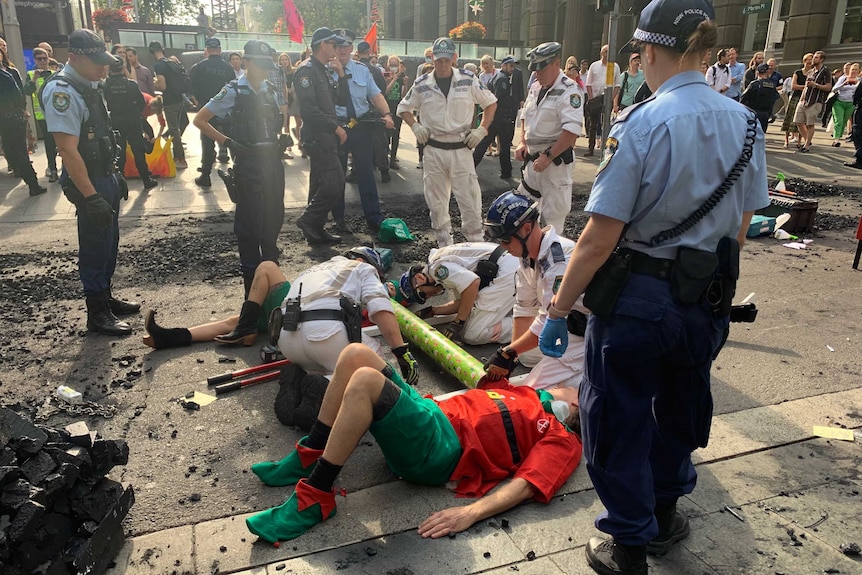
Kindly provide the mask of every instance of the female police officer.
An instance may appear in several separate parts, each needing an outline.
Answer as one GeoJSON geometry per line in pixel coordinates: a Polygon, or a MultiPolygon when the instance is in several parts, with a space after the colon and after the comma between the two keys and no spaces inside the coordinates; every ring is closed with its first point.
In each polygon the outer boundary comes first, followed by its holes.
{"type": "Polygon", "coordinates": [[[586,333],[586,364],[580,394],[583,439],[589,474],[607,511],[599,516],[595,526],[613,537],[609,540],[592,537],[586,548],[587,562],[599,573],[647,574],[646,552],[662,554],[689,533],[688,521],[676,511],[676,499],[694,489],[696,475],[689,454],[707,441],[712,410],[709,371],[729,319],[707,300],[702,280],[713,281],[716,258],[724,247],[742,241],[753,211],[768,204],[763,133],[750,110],[708,88],[699,66],[718,38],[710,0],[653,0],[643,11],[632,41],[622,51],[639,51],[646,79],[655,96],[625,110],[612,128],[586,210],[592,216],[578,242],[551,307],[539,342],[543,352],[553,356],[566,348],[566,315],[579,295],[586,290],[585,304],[593,311],[586,333]],[[690,149],[721,138],[715,162],[691,162],[690,149]],[[600,273],[596,273],[620,241],[618,249],[600,273]]]}

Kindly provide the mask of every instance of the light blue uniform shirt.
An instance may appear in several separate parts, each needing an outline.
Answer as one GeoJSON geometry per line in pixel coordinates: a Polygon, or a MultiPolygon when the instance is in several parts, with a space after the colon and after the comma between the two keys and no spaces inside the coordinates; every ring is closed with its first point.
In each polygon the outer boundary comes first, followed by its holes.
{"type": "Polygon", "coordinates": [[[741,154],[751,111],[740,104],[712,90],[700,72],[682,72],[667,80],[651,98],[625,110],[611,128],[602,161],[584,211],[604,215],[630,224],[621,245],[655,257],[673,259],[680,245],[714,252],[721,236],[737,237],[743,211],[752,211],[769,205],[764,137],[759,122],[755,122],[756,133],[751,161],[729,191],[714,208],[690,230],[653,248],[645,245],[656,233],[672,228],[687,217],[709,197],[725,179],[741,154]]]}
{"type": "MultiPolygon", "coordinates": [[[[214,96],[204,107],[218,118],[225,118],[233,111],[236,101],[237,90],[229,83],[223,87],[221,91],[214,96]]],[[[268,91],[268,86],[264,79],[256,91],[250,84],[246,76],[242,75],[236,81],[238,86],[249,86],[252,91],[256,93],[263,93],[268,91]]]]}
{"type": "MultiPolygon", "coordinates": [[[[356,112],[356,118],[360,118],[369,111],[370,107],[369,100],[376,95],[381,93],[373,79],[371,73],[364,64],[351,60],[344,66],[346,74],[353,76],[349,79],[339,78],[337,72],[333,71],[331,73],[334,79],[339,82],[347,81],[351,98],[356,112]]],[[[348,119],[347,107],[335,105],[336,116],[341,120],[348,119]]]]}
{"type": "Polygon", "coordinates": [[[82,76],[71,66],[65,66],[63,70],[57,74],[58,79],[47,83],[43,90],[42,100],[45,104],[43,108],[48,131],[55,133],[62,133],[79,137],[83,123],[89,118],[89,113],[83,98],[71,85],[62,85],[64,76],[74,80],[77,84],[96,87],[98,83],[86,79],[82,76]]]}
{"type": "Polygon", "coordinates": [[[742,62],[738,62],[734,65],[730,66],[731,70],[731,78],[736,80],[736,83],[731,82],[730,88],[722,95],[732,98],[739,99],[742,93],[743,81],[746,69],[746,67],[742,62]]]}

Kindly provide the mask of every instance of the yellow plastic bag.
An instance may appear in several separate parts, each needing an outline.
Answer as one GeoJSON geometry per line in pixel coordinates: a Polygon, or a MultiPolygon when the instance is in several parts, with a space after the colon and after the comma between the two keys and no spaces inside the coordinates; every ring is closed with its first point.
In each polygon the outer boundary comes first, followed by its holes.
{"type": "Polygon", "coordinates": [[[147,156],[147,162],[153,176],[166,177],[176,177],[176,167],[175,162],[172,156],[172,137],[168,137],[162,145],[160,138],[156,143],[153,152],[147,156]]]}

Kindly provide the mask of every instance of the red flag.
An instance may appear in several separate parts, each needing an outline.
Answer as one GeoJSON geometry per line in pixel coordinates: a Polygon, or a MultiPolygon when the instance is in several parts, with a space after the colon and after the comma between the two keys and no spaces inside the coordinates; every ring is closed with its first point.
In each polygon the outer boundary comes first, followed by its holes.
{"type": "MultiPolygon", "coordinates": [[[[377,43],[377,23],[375,21],[365,36],[364,41],[368,43],[370,47],[371,52],[376,54],[378,50],[377,43]]],[[[287,2],[288,0],[284,0],[287,2]]]]}
{"type": "Polygon", "coordinates": [[[304,22],[300,14],[293,1],[294,0],[283,0],[283,4],[285,16],[284,21],[286,22],[288,35],[292,41],[299,44],[303,44],[304,22]]]}

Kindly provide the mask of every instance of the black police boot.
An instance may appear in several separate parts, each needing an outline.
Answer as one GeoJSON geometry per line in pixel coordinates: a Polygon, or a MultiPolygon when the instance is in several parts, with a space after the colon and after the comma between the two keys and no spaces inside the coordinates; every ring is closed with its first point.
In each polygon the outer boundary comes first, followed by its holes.
{"type": "Polygon", "coordinates": [[[107,298],[110,309],[114,315],[118,316],[123,315],[130,315],[138,313],[140,310],[140,304],[137,302],[127,302],[115,298],[112,293],[112,287],[109,283],[109,287],[107,293],[107,298]]]}
{"type": "Polygon", "coordinates": [[[388,169],[385,171],[381,171],[381,182],[383,183],[387,183],[391,182],[391,176],[388,169]]]}
{"type": "Polygon", "coordinates": [[[201,187],[211,187],[211,183],[210,174],[208,173],[197,177],[193,180],[195,184],[201,187]]]}
{"type": "Polygon", "coordinates": [[[29,184],[29,194],[31,197],[43,194],[48,191],[46,187],[42,186],[37,183],[29,184]]]}
{"type": "Polygon", "coordinates": [[[152,310],[148,310],[145,320],[145,328],[148,334],[143,340],[145,344],[157,350],[164,349],[188,346],[192,344],[192,337],[190,331],[185,328],[163,328],[157,325],[155,321],[156,312],[152,310]]]}
{"type": "Polygon", "coordinates": [[[690,531],[690,525],[687,517],[677,511],[675,503],[664,505],[657,505],[654,512],[656,518],[658,523],[659,531],[658,535],[651,541],[647,545],[647,552],[653,555],[661,556],[667,553],[675,543],[681,541],[689,535],[690,531]]]}
{"type": "Polygon", "coordinates": [[[339,243],[341,242],[341,237],[331,234],[321,227],[320,229],[316,229],[312,225],[305,221],[301,217],[296,220],[296,224],[306,237],[307,242],[311,245],[319,245],[339,243]]]}
{"type": "Polygon", "coordinates": [[[123,321],[118,320],[111,310],[108,299],[108,291],[86,297],[87,315],[87,330],[94,331],[107,335],[116,335],[123,336],[132,334],[132,330],[129,324],[123,321]]]}
{"type": "Polygon", "coordinates": [[[611,539],[604,539],[593,536],[585,547],[587,563],[600,575],[648,575],[648,566],[646,560],[646,546],[629,546],[620,544],[611,539]]]}
{"type": "Polygon", "coordinates": [[[143,179],[143,188],[144,190],[148,190],[158,186],[158,182],[153,178],[149,176],[143,179]]]}
{"type": "Polygon", "coordinates": [[[250,292],[251,287],[254,279],[254,272],[243,272],[244,294],[244,301],[248,300],[250,292]]]}
{"type": "Polygon", "coordinates": [[[258,331],[257,324],[261,309],[260,304],[252,301],[244,301],[238,322],[233,331],[228,334],[220,335],[215,337],[215,341],[225,344],[237,344],[241,342],[246,346],[253,345],[257,336],[258,331]]]}
{"type": "Polygon", "coordinates": [[[355,171],[351,170],[345,177],[345,182],[350,183],[355,183],[358,181],[358,177],[355,171]]]}

